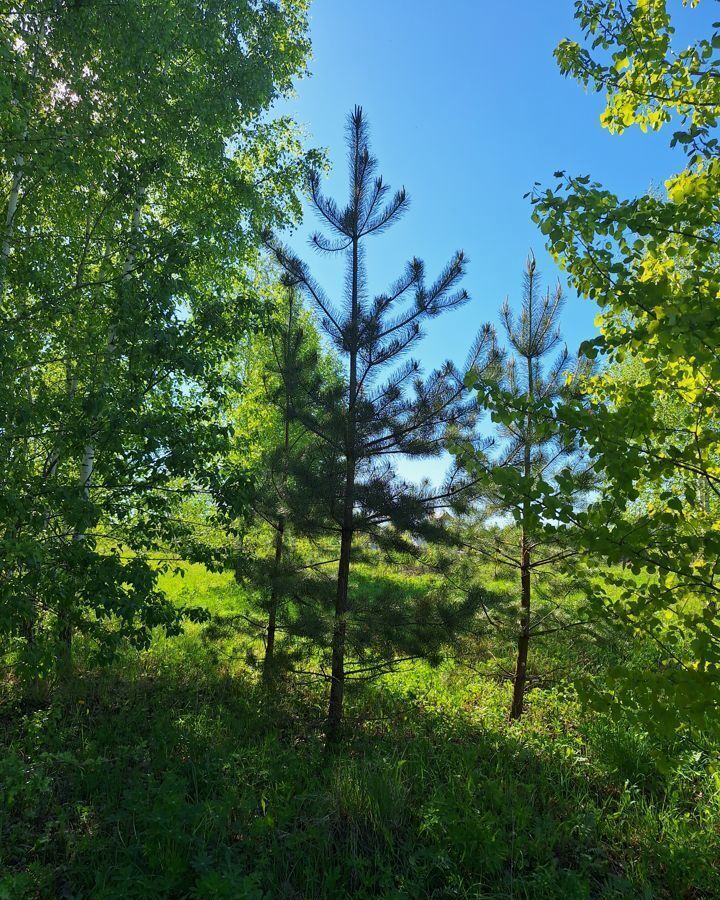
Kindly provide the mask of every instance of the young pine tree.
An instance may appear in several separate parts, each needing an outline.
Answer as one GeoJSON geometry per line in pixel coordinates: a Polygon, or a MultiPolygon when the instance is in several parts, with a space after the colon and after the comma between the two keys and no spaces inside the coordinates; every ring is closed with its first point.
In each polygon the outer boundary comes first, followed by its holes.
{"type": "Polygon", "coordinates": [[[237,579],[252,588],[253,608],[243,618],[250,626],[254,644],[261,639],[264,645],[262,668],[264,681],[269,682],[281,663],[289,663],[293,638],[307,637],[305,630],[322,617],[318,609],[319,572],[327,566],[328,542],[321,539],[327,534],[329,505],[337,492],[339,457],[331,453],[327,444],[317,441],[302,421],[309,417],[318,422],[329,411],[337,411],[342,382],[334,358],[321,349],[318,332],[291,279],[284,279],[280,287],[266,283],[273,306],[267,326],[250,341],[240,362],[240,390],[233,408],[234,450],[226,459],[216,503],[225,534],[237,537],[240,543],[225,560],[232,563],[237,579]],[[286,636],[278,659],[277,633],[286,636]],[[290,610],[289,599],[302,608],[302,614],[290,610]]]}
{"type": "Polygon", "coordinates": [[[465,549],[504,568],[510,566],[519,576],[519,626],[510,718],[522,716],[527,679],[528,654],[532,635],[549,632],[554,618],[557,627],[562,609],[545,609],[533,620],[533,580],[540,571],[554,568],[575,554],[570,539],[573,510],[592,485],[591,468],[583,461],[575,433],[565,428],[555,415],[558,404],[576,389],[577,369],[586,367],[585,360],[573,361],[562,343],[558,322],[564,300],[560,285],[543,293],[534,255],[530,254],[526,265],[520,314],[515,316],[507,300],[500,311],[509,348],[497,380],[480,385],[483,406],[491,412],[498,431],[491,450],[478,454],[468,443],[463,457],[468,469],[480,486],[483,499],[479,517],[487,522],[512,515],[519,532],[519,549],[513,548],[515,529],[474,527],[462,542],[465,549]],[[559,353],[549,359],[559,347],[559,353]]]}
{"type": "Polygon", "coordinates": [[[335,409],[337,415],[341,384],[330,356],[321,353],[317,334],[293,282],[284,279],[285,298],[276,320],[266,332],[267,358],[261,374],[263,399],[271,410],[272,420],[268,428],[252,502],[256,518],[272,535],[272,553],[268,559],[260,552],[250,562],[251,579],[264,595],[262,606],[266,619],[264,638],[263,679],[268,682],[276,669],[276,638],[278,629],[302,632],[302,622],[290,622],[288,600],[293,597],[307,605],[317,593],[318,584],[315,574],[326,562],[323,558],[309,562],[306,555],[297,552],[296,544],[301,538],[311,539],[322,558],[325,545],[314,540],[324,534],[328,524],[328,509],[337,491],[340,459],[328,444],[316,441],[305,421],[321,421],[335,409]]]}
{"type": "MultiPolygon", "coordinates": [[[[340,540],[333,627],[328,728],[330,735],[337,735],[341,723],[345,682],[346,637],[349,611],[348,594],[353,542],[356,532],[377,533],[389,522],[407,532],[415,531],[432,510],[451,500],[458,488],[450,484],[436,492],[407,485],[398,479],[392,461],[397,454],[424,458],[442,453],[446,429],[464,424],[474,414],[475,402],[468,400],[461,375],[450,362],[423,381],[417,361],[406,357],[422,337],[422,323],[466,302],[468,294],[457,286],[466,267],[462,251],[456,254],[434,283],[426,285],[423,262],[414,258],[387,292],[370,299],[364,251],[369,238],[382,233],[403,215],[409,203],[404,189],[391,196],[381,177],[376,176],[377,160],[370,154],[367,121],[359,107],[349,116],[347,130],[350,187],[348,203],[343,207],[321,193],[318,175],[312,176],[310,186],[313,205],[330,234],[316,233],[311,241],[320,252],[345,256],[347,271],[343,301],[334,304],[315,281],[306,265],[272,236],[268,237],[268,248],[317,309],[322,328],[346,364],[346,379],[342,416],[323,420],[306,418],[308,428],[344,460],[344,473],[334,517],[340,540]]],[[[470,364],[482,371],[494,356],[494,334],[486,327],[475,343],[470,364]]]]}

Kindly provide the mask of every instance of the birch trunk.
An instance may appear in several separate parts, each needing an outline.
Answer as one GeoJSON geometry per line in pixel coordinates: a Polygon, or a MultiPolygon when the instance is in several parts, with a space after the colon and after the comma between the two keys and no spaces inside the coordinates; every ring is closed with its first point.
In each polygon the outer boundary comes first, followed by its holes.
{"type": "Polygon", "coordinates": [[[23,176],[24,158],[23,154],[18,154],[15,158],[13,175],[6,213],[2,245],[0,249],[0,297],[4,294],[7,262],[12,251],[12,243],[15,217],[19,200],[23,176]]]}
{"type": "MultiPolygon", "coordinates": [[[[136,254],[135,249],[135,239],[139,230],[144,194],[140,193],[134,206],[131,223],[129,248],[125,260],[121,276],[121,282],[126,283],[129,279],[135,263],[136,254]]],[[[95,459],[95,445],[92,438],[86,446],[83,461],[81,465],[79,483],[85,499],[89,498],[89,494],[95,459]]],[[[105,360],[105,370],[116,350],[116,330],[112,324],[108,330],[105,360]]],[[[82,540],[83,535],[77,533],[72,537],[76,540],[82,540]]]]}
{"type": "MultiPolygon", "coordinates": [[[[73,629],[71,608],[66,605],[59,610],[58,615],[59,634],[61,645],[60,669],[66,673],[70,673],[72,666],[72,641],[73,629]]],[[[121,276],[121,283],[127,282],[132,272],[136,259],[135,240],[139,230],[144,194],[141,190],[138,194],[133,210],[131,222],[128,251],[126,255],[121,276]]],[[[96,455],[96,446],[91,428],[90,439],[86,445],[80,468],[78,484],[83,501],[89,500],[96,455]]],[[[103,377],[106,373],[116,348],[116,334],[115,327],[111,325],[108,330],[103,377]]],[[[78,527],[73,534],[72,539],[73,543],[83,542],[85,535],[84,528],[78,527]]]]}
{"type": "MultiPolygon", "coordinates": [[[[23,153],[18,153],[14,159],[11,186],[7,205],[0,251],[0,299],[4,295],[7,272],[7,263],[12,252],[13,239],[15,218],[20,197],[25,162],[23,153]]],[[[35,637],[35,615],[31,614],[29,620],[24,624],[23,628],[27,642],[33,644],[35,637]]],[[[30,392],[29,382],[25,389],[30,392]]],[[[29,448],[25,449],[29,457],[29,448]]]]}

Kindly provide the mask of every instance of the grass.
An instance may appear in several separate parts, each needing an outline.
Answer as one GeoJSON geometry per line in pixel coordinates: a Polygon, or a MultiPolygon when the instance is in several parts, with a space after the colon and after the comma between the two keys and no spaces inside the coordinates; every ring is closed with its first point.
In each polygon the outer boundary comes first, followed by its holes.
{"type": "MultiPolygon", "coordinates": [[[[82,670],[69,690],[42,707],[29,706],[8,686],[0,707],[0,898],[343,898],[707,898],[720,897],[720,781],[688,753],[669,774],[661,775],[653,763],[654,745],[646,736],[583,711],[566,685],[531,691],[527,715],[519,724],[507,722],[508,687],[451,665],[410,664],[380,680],[356,685],[348,697],[348,736],[340,750],[329,752],[323,740],[324,687],[311,681],[283,685],[273,696],[263,690],[229,637],[213,640],[211,627],[191,626],[185,636],[157,642],[145,655],[128,654],[110,670],[82,670]]],[[[202,602],[218,615],[242,612],[244,594],[231,578],[195,567],[165,585],[179,601],[202,602]]],[[[363,570],[357,585],[372,590],[370,571],[363,570]]]]}

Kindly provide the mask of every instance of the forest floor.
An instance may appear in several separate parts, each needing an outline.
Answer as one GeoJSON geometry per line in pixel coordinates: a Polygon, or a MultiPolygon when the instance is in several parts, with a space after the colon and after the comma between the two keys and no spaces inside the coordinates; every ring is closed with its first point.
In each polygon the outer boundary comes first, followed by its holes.
{"type": "MultiPolygon", "coordinates": [[[[26,898],[247,898],[251,900],[330,898],[685,898],[720,897],[720,780],[689,753],[661,775],[652,742],[629,726],[583,710],[568,685],[559,682],[530,692],[527,713],[519,724],[507,722],[509,686],[449,664],[409,663],[396,672],[355,686],[348,692],[348,733],[340,749],[328,750],[323,739],[324,685],[298,679],[268,695],[231,635],[207,625],[190,627],[181,637],[158,640],[146,654],[128,653],[112,667],[97,671],[82,665],[72,686],[45,703],[30,705],[8,685],[0,695],[0,900],[26,898]]],[[[214,614],[232,616],[244,610],[244,592],[228,575],[212,575],[194,565],[183,580],[166,578],[166,587],[178,597],[206,605],[214,614]]]]}

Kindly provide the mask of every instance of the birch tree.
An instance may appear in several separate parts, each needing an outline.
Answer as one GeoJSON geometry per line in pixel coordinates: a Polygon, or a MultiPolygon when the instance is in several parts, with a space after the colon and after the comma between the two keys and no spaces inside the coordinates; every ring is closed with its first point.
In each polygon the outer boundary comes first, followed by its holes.
{"type": "Polygon", "coordinates": [[[716,731],[720,696],[720,631],[717,574],[720,540],[716,511],[720,495],[718,405],[720,319],[718,315],[720,190],[717,125],[720,112],[720,30],[701,18],[704,4],[688,3],[687,28],[697,39],[678,44],[673,5],[661,0],[610,4],[594,0],[577,4],[576,16],[582,38],[562,41],[555,52],[561,72],[604,94],[607,103],[600,122],[612,135],[631,129],[661,132],[671,127],[668,143],[678,149],[678,169],[663,187],[636,197],[622,198],[588,176],[558,171],[555,185],[532,192],[534,216],[547,240],[549,249],[567,271],[574,289],[600,306],[600,334],[586,349],[607,364],[585,385],[589,410],[568,411],[567,420],[589,443],[604,481],[604,495],[576,522],[588,552],[602,554],[610,563],[629,562],[629,571],[615,571],[607,583],[592,594],[593,606],[624,634],[641,635],[655,646],[656,666],[621,666],[594,685],[590,693],[602,707],[634,717],[646,728],[674,735],[686,729],[716,731]],[[635,515],[636,504],[652,494],[641,516],[635,515]],[[633,378],[624,377],[623,366],[634,362],[633,378]]]}
{"type": "Polygon", "coordinates": [[[0,48],[7,76],[0,92],[1,162],[6,192],[0,260],[3,313],[1,343],[3,479],[8,486],[2,510],[2,627],[13,653],[22,634],[45,635],[28,654],[46,668],[53,655],[65,660],[71,630],[90,630],[103,642],[121,633],[143,646],[153,625],[177,626],[177,616],[155,587],[156,567],[174,559],[185,528],[171,512],[178,492],[210,490],[211,461],[227,442],[222,369],[251,323],[257,306],[248,274],[264,227],[292,222],[301,212],[297,191],[307,163],[290,120],[268,118],[264,113],[302,71],[308,49],[304,2],[220,2],[207,6],[184,0],[106,4],[12,3],[0,20],[0,48]]]}

